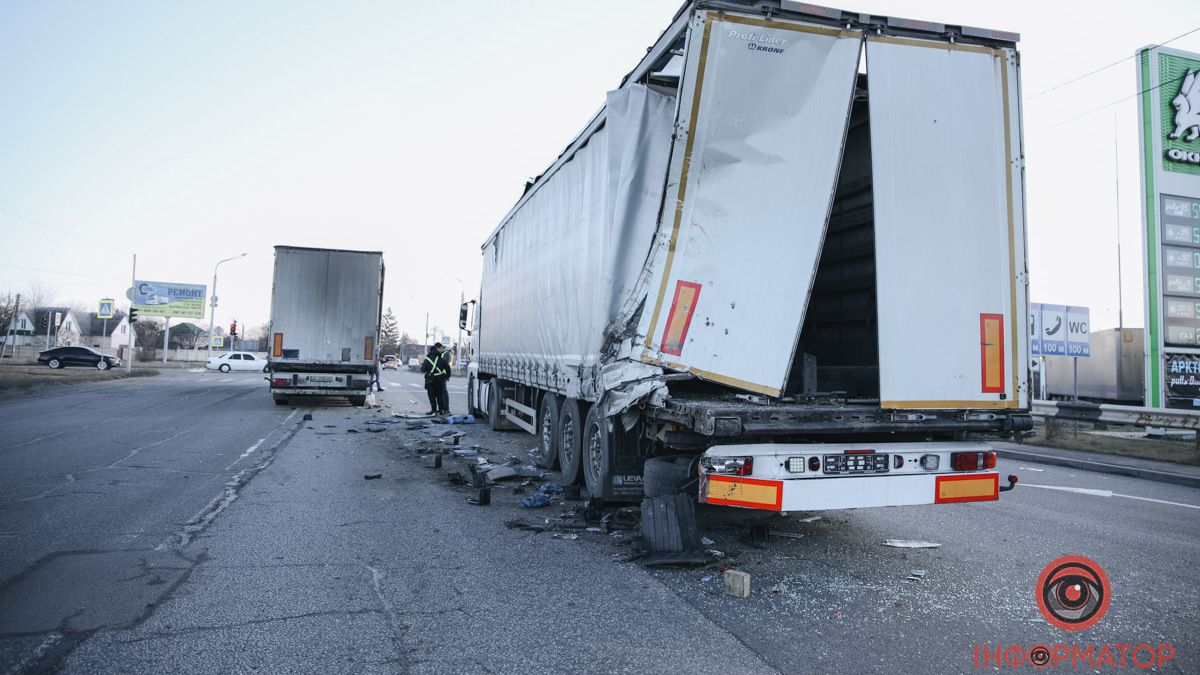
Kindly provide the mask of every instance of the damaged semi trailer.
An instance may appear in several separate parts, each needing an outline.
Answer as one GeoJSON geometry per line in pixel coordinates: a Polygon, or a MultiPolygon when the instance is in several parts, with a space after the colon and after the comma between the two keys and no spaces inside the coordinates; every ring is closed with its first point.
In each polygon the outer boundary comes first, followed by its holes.
{"type": "Polygon", "coordinates": [[[989,440],[1030,429],[1026,330],[1027,284],[1019,72],[1016,34],[840,11],[782,0],[730,1],[690,1],[587,126],[524,194],[484,243],[482,285],[473,317],[461,319],[472,335],[468,404],[498,428],[520,428],[538,436],[537,460],[606,500],[633,500],[685,490],[707,503],[785,511],[996,500],[1016,479],[1001,486],[989,440]]]}

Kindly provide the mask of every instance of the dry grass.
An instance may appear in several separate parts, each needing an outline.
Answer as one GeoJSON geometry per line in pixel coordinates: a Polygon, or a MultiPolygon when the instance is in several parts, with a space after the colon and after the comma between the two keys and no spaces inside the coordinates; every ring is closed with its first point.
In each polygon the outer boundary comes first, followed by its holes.
{"type": "Polygon", "coordinates": [[[1096,434],[1091,423],[1079,422],[1077,435],[1070,421],[1059,422],[1059,430],[1047,439],[1043,425],[1037,425],[1035,436],[1024,440],[1028,444],[1155,460],[1195,465],[1200,465],[1200,455],[1195,438],[1154,438],[1143,436],[1144,430],[1136,427],[1109,425],[1108,431],[1129,431],[1132,438],[1096,434]]]}
{"type": "MultiPolygon", "coordinates": [[[[122,369],[111,369],[104,371],[92,368],[75,367],[56,370],[43,366],[6,366],[0,366],[0,400],[8,400],[43,394],[60,388],[78,384],[121,379],[131,376],[122,369]]],[[[143,369],[135,369],[132,373],[133,377],[156,375],[158,371],[143,369]]]]}

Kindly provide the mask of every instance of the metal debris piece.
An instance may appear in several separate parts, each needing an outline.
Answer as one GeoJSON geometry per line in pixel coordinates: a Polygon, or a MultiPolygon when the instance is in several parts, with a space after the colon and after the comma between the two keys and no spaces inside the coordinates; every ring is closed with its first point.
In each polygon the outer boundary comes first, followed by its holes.
{"type": "Polygon", "coordinates": [[[382,476],[381,472],[380,474],[367,474],[363,476],[365,480],[371,480],[378,479],[382,477],[382,476]]]}
{"type": "Polygon", "coordinates": [[[886,546],[900,548],[937,548],[943,544],[924,541],[912,540],[889,539],[882,543],[886,546]]]}
{"type": "Polygon", "coordinates": [[[774,536],[793,539],[802,539],[805,535],[798,533],[771,530],[769,533],[770,536],[774,536]]]}

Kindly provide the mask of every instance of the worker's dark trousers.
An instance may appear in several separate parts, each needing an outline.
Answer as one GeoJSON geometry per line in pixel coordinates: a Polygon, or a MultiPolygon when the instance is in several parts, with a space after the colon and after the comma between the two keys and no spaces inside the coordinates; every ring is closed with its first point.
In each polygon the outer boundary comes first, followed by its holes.
{"type": "Polygon", "coordinates": [[[431,411],[449,413],[449,408],[448,393],[445,379],[433,379],[426,383],[426,388],[431,411]]]}

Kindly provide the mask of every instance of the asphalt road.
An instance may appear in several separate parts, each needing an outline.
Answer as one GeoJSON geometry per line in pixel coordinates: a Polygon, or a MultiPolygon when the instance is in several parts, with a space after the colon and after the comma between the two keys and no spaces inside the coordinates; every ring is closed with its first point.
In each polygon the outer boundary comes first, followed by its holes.
{"type": "MultiPolygon", "coordinates": [[[[628,559],[630,535],[588,532],[558,517],[580,505],[569,501],[536,511],[520,508],[514,480],[493,488],[491,507],[468,505],[469,489],[445,480],[460,463],[427,469],[436,441],[424,430],[406,430],[391,414],[427,408],[418,375],[385,371],[384,409],[360,410],[335,402],[300,408],[273,406],[260,375],[179,372],[58,392],[52,396],[0,404],[0,672],[835,672],[973,672],[974,645],[1172,644],[1176,654],[1162,672],[1200,671],[1194,626],[1199,624],[1200,490],[1035,464],[1002,462],[1001,471],[1020,474],[1023,485],[997,503],[769,516],[738,511],[701,509],[701,526],[729,566],[751,573],[751,598],[727,597],[715,569],[646,569],[628,559]],[[1035,605],[1034,584],[1044,564],[1064,554],[1083,554],[1102,564],[1112,583],[1112,607],[1095,627],[1073,634],[1046,624],[1035,605]],[[792,534],[755,546],[745,536],[751,523],[792,534]],[[903,550],[882,545],[886,539],[928,540],[938,548],[903,550]],[[551,528],[541,533],[509,527],[516,522],[551,528]]],[[[477,446],[496,461],[525,456],[533,437],[464,425],[461,446],[477,446]]],[[[452,408],[463,409],[463,380],[451,380],[452,408]]]]}

